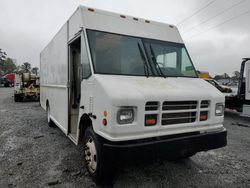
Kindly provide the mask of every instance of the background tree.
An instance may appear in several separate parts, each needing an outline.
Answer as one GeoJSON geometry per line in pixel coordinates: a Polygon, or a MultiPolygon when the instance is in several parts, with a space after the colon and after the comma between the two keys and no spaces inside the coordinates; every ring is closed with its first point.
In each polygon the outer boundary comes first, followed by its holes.
{"type": "Polygon", "coordinates": [[[13,72],[17,73],[21,73],[21,69],[22,71],[21,66],[22,65],[17,65],[16,70],[13,72]]]}
{"type": "Polygon", "coordinates": [[[16,69],[16,65],[12,59],[11,58],[7,58],[3,63],[3,64],[1,68],[1,70],[5,73],[3,74],[13,73],[16,69]]]}
{"type": "Polygon", "coordinates": [[[216,80],[224,79],[223,78],[223,76],[221,75],[217,75],[213,78],[216,80]]]}
{"type": "Polygon", "coordinates": [[[39,68],[38,67],[34,67],[31,69],[31,73],[36,74],[34,75],[38,75],[38,72],[39,68]]]}
{"type": "Polygon", "coordinates": [[[7,56],[6,52],[2,51],[1,47],[0,49],[0,63],[3,63],[4,60],[6,60],[6,56],[7,56]]]}
{"type": "Polygon", "coordinates": [[[240,72],[238,71],[234,71],[233,73],[233,77],[231,77],[235,80],[238,80],[240,77],[240,72]]]}
{"type": "Polygon", "coordinates": [[[6,56],[7,56],[6,52],[2,51],[1,47],[0,50],[0,77],[4,75],[3,66],[5,59],[6,61],[6,56]]]}
{"type": "Polygon", "coordinates": [[[226,73],[223,74],[224,78],[228,79],[226,78],[230,78],[230,76],[226,73]]]}
{"type": "Polygon", "coordinates": [[[31,68],[31,64],[27,62],[24,62],[21,66],[21,72],[30,72],[31,68]]]}

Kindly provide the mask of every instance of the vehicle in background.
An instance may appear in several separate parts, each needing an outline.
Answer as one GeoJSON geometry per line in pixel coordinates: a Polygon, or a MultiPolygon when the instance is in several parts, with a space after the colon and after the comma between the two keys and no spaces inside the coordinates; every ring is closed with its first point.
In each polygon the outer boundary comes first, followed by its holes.
{"type": "Polygon", "coordinates": [[[207,79],[211,78],[209,74],[209,72],[201,71],[197,71],[199,78],[207,79]]]}
{"type": "Polygon", "coordinates": [[[214,86],[226,96],[232,95],[234,94],[233,90],[229,87],[223,85],[216,81],[217,80],[212,79],[210,75],[209,76],[209,72],[201,71],[197,71],[197,72],[199,76],[199,78],[201,78],[205,80],[214,86]]]}
{"type": "Polygon", "coordinates": [[[245,117],[250,117],[250,58],[243,58],[242,64],[241,65],[240,76],[239,80],[238,87],[237,95],[233,96],[227,96],[226,98],[225,107],[229,109],[234,109],[238,111],[243,113],[241,115],[245,117]]]}
{"type": "Polygon", "coordinates": [[[0,87],[4,87],[4,78],[2,77],[0,77],[0,87]]]}
{"type": "Polygon", "coordinates": [[[25,73],[15,74],[14,89],[14,100],[15,102],[19,102],[23,101],[24,98],[31,98],[35,100],[39,100],[40,96],[40,80],[39,76],[32,74],[29,72],[25,73]]]}
{"type": "Polygon", "coordinates": [[[5,78],[7,77],[0,77],[0,87],[11,87],[12,86],[12,82],[7,79],[5,78]]]}
{"type": "Polygon", "coordinates": [[[5,84],[6,78],[2,77],[0,77],[0,87],[5,87],[5,84]]]}
{"type": "Polygon", "coordinates": [[[233,90],[229,87],[221,85],[215,80],[213,79],[205,79],[205,80],[214,86],[226,96],[234,95],[233,94],[233,90]]]}
{"type": "Polygon", "coordinates": [[[178,29],[172,25],[85,7],[79,7],[40,54],[41,95],[40,100],[41,106],[47,111],[47,120],[49,126],[57,125],[75,144],[82,144],[86,168],[95,181],[102,182],[113,178],[118,161],[123,162],[123,159],[134,161],[136,158],[142,160],[148,157],[159,158],[165,158],[171,156],[175,158],[187,158],[199,152],[222,147],[226,145],[226,130],[223,126],[225,96],[214,87],[202,79],[199,79],[178,29]]]}
{"type": "Polygon", "coordinates": [[[233,96],[237,95],[238,91],[238,85],[233,85],[229,87],[232,89],[232,94],[229,96],[233,96]]]}
{"type": "Polygon", "coordinates": [[[10,74],[6,74],[4,77],[8,80],[9,84],[9,87],[13,87],[14,86],[15,74],[16,73],[8,73],[10,74]]]}

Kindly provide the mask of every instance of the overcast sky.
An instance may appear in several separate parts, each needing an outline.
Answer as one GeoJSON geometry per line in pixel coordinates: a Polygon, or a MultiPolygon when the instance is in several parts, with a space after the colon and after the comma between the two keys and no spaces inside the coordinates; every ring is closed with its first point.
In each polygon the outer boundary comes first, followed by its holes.
{"type": "Polygon", "coordinates": [[[0,48],[7,52],[8,56],[17,60],[18,65],[24,62],[29,62],[34,66],[39,66],[39,55],[42,50],[71,15],[80,4],[95,8],[98,8],[130,15],[173,24],[178,26],[196,68],[203,71],[208,71],[213,75],[217,73],[225,73],[232,74],[233,71],[240,69],[241,57],[250,57],[250,0],[174,0],[79,0],[0,0],[0,48]],[[235,19],[231,19],[238,16],[241,16],[235,19]],[[199,13],[194,15],[195,11],[199,13]],[[205,6],[210,2],[209,6],[205,6]],[[243,14],[248,11],[248,14],[243,14]]]}

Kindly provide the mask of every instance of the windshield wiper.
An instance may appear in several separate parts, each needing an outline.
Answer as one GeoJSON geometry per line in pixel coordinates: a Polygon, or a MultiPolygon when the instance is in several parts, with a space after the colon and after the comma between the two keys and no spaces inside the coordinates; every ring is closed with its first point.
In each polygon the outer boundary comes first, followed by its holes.
{"type": "Polygon", "coordinates": [[[160,75],[165,78],[166,78],[166,75],[164,74],[159,66],[159,65],[156,60],[155,54],[151,45],[150,43],[150,46],[151,58],[153,62],[157,68],[155,69],[159,70],[160,75]]]}
{"type": "Polygon", "coordinates": [[[149,70],[145,56],[141,47],[138,41],[137,45],[138,43],[138,46],[142,60],[143,60],[144,68],[144,73],[146,77],[149,77],[149,70]]]}

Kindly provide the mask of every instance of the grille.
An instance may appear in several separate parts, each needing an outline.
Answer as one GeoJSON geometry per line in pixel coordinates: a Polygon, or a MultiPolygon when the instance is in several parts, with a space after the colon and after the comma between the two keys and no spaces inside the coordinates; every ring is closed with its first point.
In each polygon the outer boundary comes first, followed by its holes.
{"type": "Polygon", "coordinates": [[[196,118],[196,112],[184,112],[180,113],[163,113],[162,116],[162,125],[179,124],[186,123],[190,123],[195,122],[196,118]]]}
{"type": "Polygon", "coordinates": [[[209,101],[207,100],[203,100],[201,103],[201,108],[208,108],[209,106],[209,101]]]}
{"type": "Polygon", "coordinates": [[[161,123],[163,125],[180,124],[187,123],[191,123],[196,121],[197,101],[164,101],[163,104],[162,109],[163,111],[161,123]]]}
{"type": "Polygon", "coordinates": [[[154,101],[149,101],[151,102],[147,102],[145,106],[145,111],[154,111],[158,110],[159,104],[158,102],[154,101]]]}
{"type": "Polygon", "coordinates": [[[180,110],[195,109],[197,108],[197,101],[166,101],[164,102],[163,103],[162,110],[180,110]]]}
{"type": "MultiPolygon", "coordinates": [[[[164,101],[161,106],[161,102],[153,101],[146,102],[145,109],[147,112],[145,115],[145,121],[147,117],[148,116],[153,115],[159,117],[158,121],[162,126],[178,124],[192,123],[196,121],[198,117],[198,121],[204,121],[208,120],[209,116],[209,112],[210,102],[209,100],[204,100],[198,103],[198,101],[164,101]],[[198,113],[198,108],[200,109],[200,113],[198,113]],[[160,112],[159,116],[156,115],[160,112]]],[[[146,127],[146,122],[145,125],[146,127]]]]}

